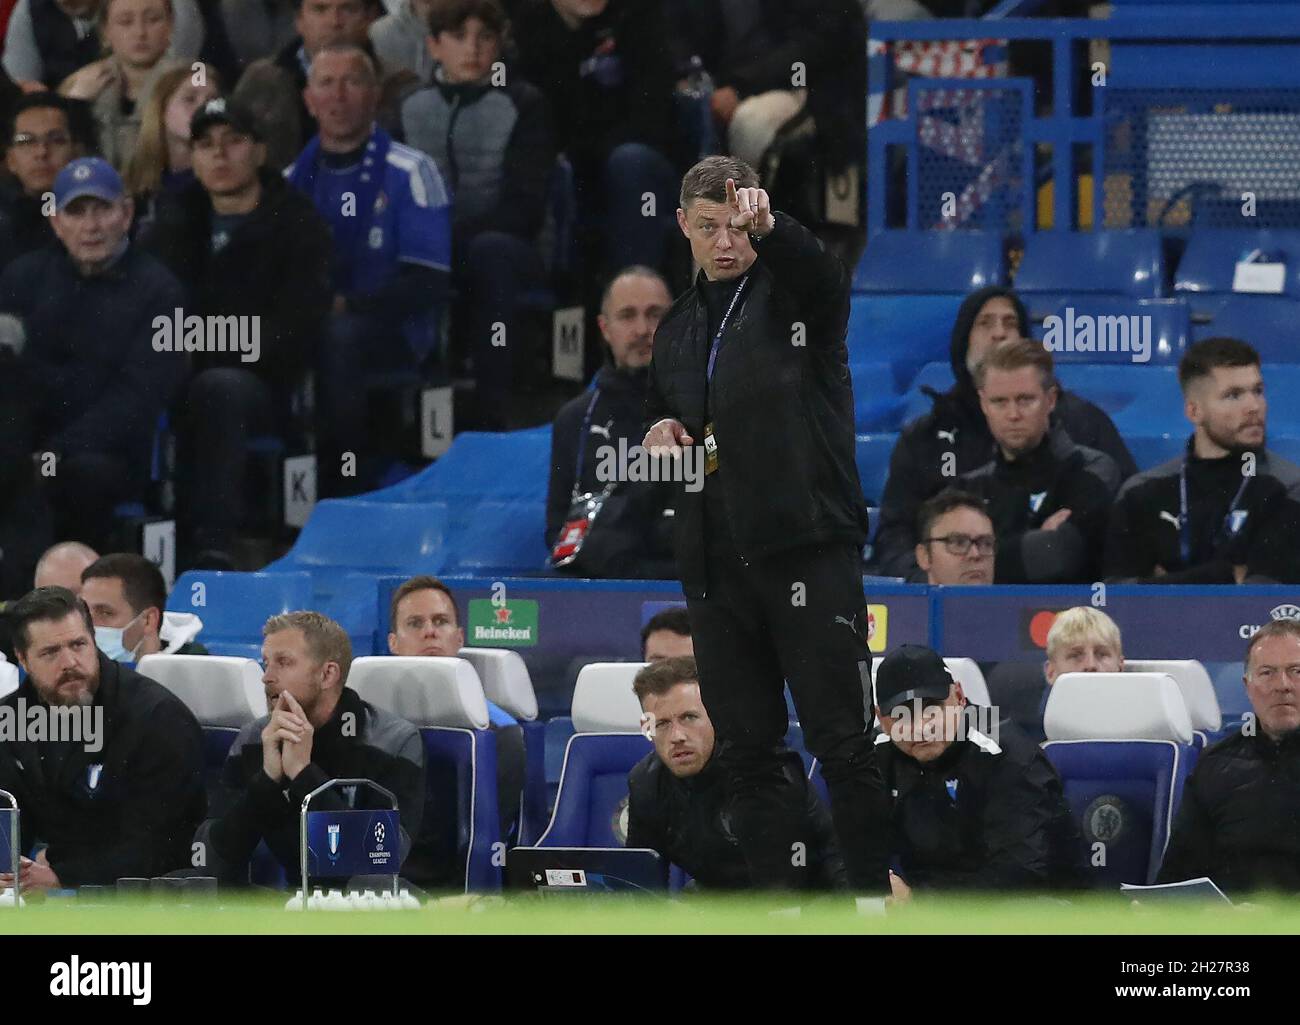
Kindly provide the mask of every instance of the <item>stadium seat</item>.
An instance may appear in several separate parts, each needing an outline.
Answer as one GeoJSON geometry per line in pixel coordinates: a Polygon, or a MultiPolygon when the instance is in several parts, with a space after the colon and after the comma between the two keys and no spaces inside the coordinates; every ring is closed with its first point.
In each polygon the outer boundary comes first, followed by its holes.
{"type": "Polygon", "coordinates": [[[1202,303],[1200,316],[1194,315],[1192,340],[1199,341],[1213,337],[1234,337],[1249,342],[1259,353],[1263,361],[1274,363],[1300,363],[1300,302],[1289,297],[1270,295],[1206,296],[1202,303]]]}
{"type": "Polygon", "coordinates": [[[950,674],[962,687],[963,693],[970,703],[988,708],[992,703],[984,676],[978,665],[973,659],[960,657],[944,657],[944,663],[950,674]]]}
{"type": "Polygon", "coordinates": [[[1051,689],[1044,715],[1045,732],[1049,740],[1107,740],[1148,739],[1169,740],[1186,745],[1192,744],[1194,729],[1179,685],[1165,672],[1121,672],[1117,673],[1066,673],[1058,677],[1051,689]]]}
{"type": "Polygon", "coordinates": [[[1087,364],[1064,364],[1056,368],[1056,376],[1062,387],[1094,403],[1108,413],[1122,434],[1153,434],[1182,431],[1186,424],[1183,412],[1183,397],[1178,383],[1176,368],[1170,366],[1150,367],[1091,363],[1087,364]]]}
{"type": "Polygon", "coordinates": [[[499,837],[495,736],[490,732],[486,697],[473,665],[461,658],[377,656],[357,658],[352,664],[348,683],[362,698],[411,722],[419,728],[425,749],[427,778],[423,838],[430,845],[433,864],[454,866],[456,883],[468,891],[497,891],[501,884],[501,868],[494,863],[499,837]]]}
{"type": "Polygon", "coordinates": [[[1190,766],[1189,747],[1169,740],[1050,740],[1042,748],[1061,779],[1065,797],[1073,814],[1079,819],[1085,843],[1089,871],[1096,885],[1117,889],[1121,883],[1152,884],[1155,880],[1190,766]]]}
{"type": "Polygon", "coordinates": [[[200,640],[211,654],[260,660],[261,655],[262,626],[273,615],[313,607],[312,577],[306,572],[257,573],[189,571],[179,576],[166,604],[169,611],[198,613],[204,622],[200,640]]]}
{"type": "MultiPolygon", "coordinates": [[[[1295,364],[1265,363],[1261,369],[1265,384],[1265,394],[1270,400],[1267,423],[1271,442],[1274,435],[1300,436],[1300,404],[1293,400],[1300,393],[1300,354],[1295,364]]],[[[1296,347],[1300,351],[1300,340],[1296,347]]]]}
{"type": "Polygon", "coordinates": [[[1149,470],[1170,460],[1181,456],[1185,453],[1190,424],[1186,433],[1173,432],[1153,434],[1126,434],[1124,440],[1134,460],[1139,471],[1149,470]]]}
{"type": "Polygon", "coordinates": [[[870,504],[879,505],[888,475],[890,458],[899,435],[892,434],[856,435],[856,459],[863,495],[870,504]]]}
{"type": "Polygon", "coordinates": [[[613,732],[640,732],[642,710],[632,688],[634,677],[648,663],[640,662],[607,662],[587,664],[578,674],[572,702],[572,716],[575,729],[578,733],[613,732]]]}
{"type": "Polygon", "coordinates": [[[536,500],[484,501],[475,506],[473,518],[452,534],[448,541],[448,556],[445,572],[456,575],[489,576],[535,574],[546,567],[549,552],[545,545],[545,502],[536,500]]]}
{"type": "Polygon", "coordinates": [[[525,780],[522,803],[519,842],[524,845],[531,843],[544,827],[547,813],[547,797],[545,763],[545,725],[538,720],[538,705],[527,667],[518,652],[507,649],[463,648],[458,655],[471,663],[478,674],[486,698],[516,718],[524,734],[525,748],[525,780]]]}
{"type": "Polygon", "coordinates": [[[464,432],[457,435],[447,452],[422,471],[391,487],[365,495],[367,502],[449,502],[454,509],[481,501],[545,500],[549,476],[550,448],[550,425],[507,432],[464,432]]]}
{"type": "Polygon", "coordinates": [[[1127,229],[1123,230],[1082,232],[1052,231],[1034,233],[1026,238],[1024,252],[1015,279],[1015,287],[1030,309],[1034,320],[1077,296],[1085,294],[1123,296],[1134,298],[1159,298],[1165,294],[1165,266],[1159,233],[1152,229],[1127,229]]]}
{"type": "Polygon", "coordinates": [[[19,686],[19,666],[0,659],[0,700],[17,690],[19,686]]]}
{"type": "Polygon", "coordinates": [[[1203,665],[1197,660],[1126,660],[1124,664],[1124,672],[1143,673],[1164,673],[1171,677],[1177,685],[1184,700],[1193,731],[1218,731],[1222,725],[1222,716],[1211,678],[1203,665]]]}
{"type": "Polygon", "coordinates": [[[847,336],[847,344],[851,363],[866,359],[889,362],[897,381],[905,380],[925,363],[947,358],[953,325],[963,297],[958,294],[873,294],[852,296],[847,336]]]}
{"type": "Polygon", "coordinates": [[[872,293],[931,293],[963,295],[987,286],[1006,282],[1002,237],[997,234],[969,230],[949,231],[879,231],[868,238],[853,279],[853,291],[872,293]]]}
{"type": "Polygon", "coordinates": [[[205,785],[211,795],[231,746],[241,728],[268,713],[261,669],[257,662],[244,658],[207,655],[150,654],[142,657],[136,667],[140,674],[154,680],[178,697],[195,716],[202,730],[205,785]]]}

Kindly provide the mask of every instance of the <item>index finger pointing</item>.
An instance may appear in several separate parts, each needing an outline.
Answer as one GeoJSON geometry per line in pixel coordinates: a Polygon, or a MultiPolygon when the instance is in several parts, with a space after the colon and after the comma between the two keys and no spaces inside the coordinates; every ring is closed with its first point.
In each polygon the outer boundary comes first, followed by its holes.
{"type": "Polygon", "coordinates": [[[737,206],[737,193],[735,180],[729,177],[726,181],[726,202],[730,205],[737,206]]]}

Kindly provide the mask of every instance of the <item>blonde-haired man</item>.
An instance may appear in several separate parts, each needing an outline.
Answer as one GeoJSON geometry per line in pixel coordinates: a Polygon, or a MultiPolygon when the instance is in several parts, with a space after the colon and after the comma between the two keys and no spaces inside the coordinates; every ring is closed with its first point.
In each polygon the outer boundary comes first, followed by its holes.
{"type": "Polygon", "coordinates": [[[1057,614],[1046,640],[1047,658],[1042,668],[1048,685],[1043,690],[1034,727],[1028,731],[1040,741],[1045,739],[1044,716],[1052,685],[1061,674],[1075,672],[1122,672],[1124,665],[1121,636],[1118,626],[1106,613],[1090,606],[1077,606],[1057,614]]]}
{"type": "MultiPolygon", "coordinates": [[[[263,682],[269,713],[244,728],[233,742],[211,802],[212,817],[196,833],[210,873],[232,883],[245,880],[244,869],[258,843],[264,841],[293,882],[297,878],[299,861],[299,814],[303,798],[329,779],[365,778],[395,793],[400,810],[402,855],[404,862],[420,826],[425,796],[425,756],[419,732],[409,722],[365,702],[345,684],[352,659],[349,637],[339,624],[318,612],[298,611],[272,616],[263,627],[263,682]]],[[[367,794],[335,788],[312,801],[315,811],[365,807],[367,794]]]]}

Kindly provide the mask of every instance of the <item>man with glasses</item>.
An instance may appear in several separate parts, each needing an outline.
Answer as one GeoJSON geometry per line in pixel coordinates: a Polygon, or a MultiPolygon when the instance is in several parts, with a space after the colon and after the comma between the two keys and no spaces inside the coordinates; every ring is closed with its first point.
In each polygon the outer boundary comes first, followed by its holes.
{"type": "Polygon", "coordinates": [[[1057,398],[1051,354],[1038,342],[1015,338],[996,345],[974,369],[974,381],[995,447],[991,461],[960,479],[963,486],[986,500],[998,541],[993,575],[997,583],[1064,583],[1094,581],[1099,573],[1109,507],[1121,480],[1115,461],[1105,453],[1076,444],[1062,428],[1050,422],[1057,398]]]}
{"type": "Polygon", "coordinates": [[[45,197],[52,189],[55,178],[65,165],[82,153],[82,147],[73,134],[67,100],[53,93],[43,92],[25,96],[17,103],[9,129],[4,162],[14,181],[0,187],[0,270],[18,257],[53,242],[55,238],[45,204],[45,197]]]}
{"type": "Polygon", "coordinates": [[[972,493],[949,488],[923,503],[918,514],[916,560],[926,583],[933,585],[988,585],[993,583],[996,542],[993,525],[983,499],[972,493]]]}

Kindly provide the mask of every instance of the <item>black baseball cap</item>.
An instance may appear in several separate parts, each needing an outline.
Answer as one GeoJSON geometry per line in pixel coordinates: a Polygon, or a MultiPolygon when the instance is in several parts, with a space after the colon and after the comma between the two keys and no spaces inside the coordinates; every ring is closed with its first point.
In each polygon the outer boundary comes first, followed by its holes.
{"type": "Polygon", "coordinates": [[[257,141],[262,141],[261,134],[255,119],[247,108],[227,98],[218,97],[208,101],[196,111],[192,119],[190,129],[190,138],[192,142],[198,140],[208,128],[220,124],[225,124],[257,141]]]}
{"type": "Polygon", "coordinates": [[[901,645],[884,658],[877,670],[875,681],[877,704],[885,715],[892,709],[917,699],[947,699],[954,681],[943,660],[936,652],[924,645],[901,645]]]}

